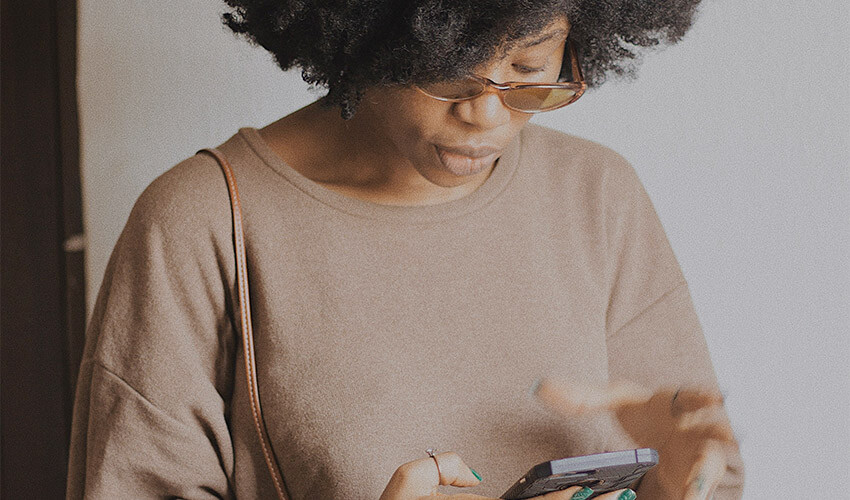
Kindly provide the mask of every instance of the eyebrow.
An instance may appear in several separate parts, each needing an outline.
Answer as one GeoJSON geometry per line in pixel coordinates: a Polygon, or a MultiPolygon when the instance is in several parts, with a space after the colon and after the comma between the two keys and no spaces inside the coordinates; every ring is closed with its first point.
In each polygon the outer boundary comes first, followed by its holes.
{"type": "Polygon", "coordinates": [[[527,48],[541,44],[557,36],[566,34],[565,30],[559,29],[543,35],[539,38],[525,43],[521,45],[521,48],[527,48]]]}

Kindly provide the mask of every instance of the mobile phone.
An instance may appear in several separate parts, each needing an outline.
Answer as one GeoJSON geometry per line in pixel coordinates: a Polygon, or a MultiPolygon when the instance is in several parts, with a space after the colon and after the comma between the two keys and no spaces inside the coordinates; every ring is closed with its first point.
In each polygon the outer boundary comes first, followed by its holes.
{"type": "Polygon", "coordinates": [[[529,498],[551,492],[565,489],[572,486],[585,486],[594,490],[594,496],[627,487],[658,463],[658,454],[654,449],[644,448],[631,450],[611,452],[568,458],[545,462],[537,465],[510,487],[500,498],[507,500],[517,500],[529,498]]]}

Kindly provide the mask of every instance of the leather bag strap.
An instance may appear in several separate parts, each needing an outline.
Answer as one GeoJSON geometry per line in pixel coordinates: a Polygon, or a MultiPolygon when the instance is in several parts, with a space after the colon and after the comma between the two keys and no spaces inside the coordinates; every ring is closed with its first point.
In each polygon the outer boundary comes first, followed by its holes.
{"type": "Polygon", "coordinates": [[[255,429],[259,438],[265,462],[272,477],[275,489],[280,500],[287,500],[286,489],[273,449],[270,443],[262,414],[256,372],[256,362],[254,349],[245,247],[242,221],[241,204],[234,174],[231,166],[222,153],[214,148],[208,148],[197,151],[211,154],[218,162],[226,178],[229,192],[232,211],[233,231],[236,262],[236,273],[239,303],[239,313],[243,348],[245,371],[255,429]]]}

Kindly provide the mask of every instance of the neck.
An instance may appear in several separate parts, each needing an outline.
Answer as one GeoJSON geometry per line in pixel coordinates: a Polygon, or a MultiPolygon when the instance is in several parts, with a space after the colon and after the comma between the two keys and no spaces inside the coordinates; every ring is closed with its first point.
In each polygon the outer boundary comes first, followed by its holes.
{"type": "Polygon", "coordinates": [[[400,155],[391,142],[381,135],[381,128],[369,111],[368,106],[362,106],[350,120],[342,120],[337,107],[322,107],[319,100],[289,115],[261,130],[263,136],[272,147],[287,163],[306,177],[330,189],[352,197],[379,204],[409,206],[438,204],[461,198],[476,190],[489,176],[489,171],[459,186],[447,187],[437,185],[422,176],[407,159],[400,155]]]}

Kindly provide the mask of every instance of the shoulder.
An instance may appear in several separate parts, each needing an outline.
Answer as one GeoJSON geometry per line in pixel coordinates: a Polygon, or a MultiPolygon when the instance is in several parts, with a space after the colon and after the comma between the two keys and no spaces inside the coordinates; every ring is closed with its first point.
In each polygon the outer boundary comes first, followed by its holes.
{"type": "Polygon", "coordinates": [[[524,129],[522,138],[523,160],[528,166],[531,173],[556,188],[579,185],[586,191],[611,194],[616,198],[630,193],[642,195],[643,187],[633,167],[627,159],[612,149],[597,142],[536,124],[528,123],[524,129]]]}
{"type": "Polygon", "coordinates": [[[160,234],[187,237],[194,237],[214,230],[219,231],[228,229],[230,221],[230,204],[225,178],[216,160],[208,154],[199,153],[185,159],[173,166],[152,181],[143,191],[133,206],[127,225],[128,229],[147,232],[155,228],[160,234]]]}
{"type": "Polygon", "coordinates": [[[523,144],[526,153],[548,162],[556,164],[566,162],[573,163],[578,165],[605,166],[611,165],[615,168],[630,168],[628,161],[620,154],[608,147],[594,141],[536,124],[528,123],[523,131],[523,144]]]}

